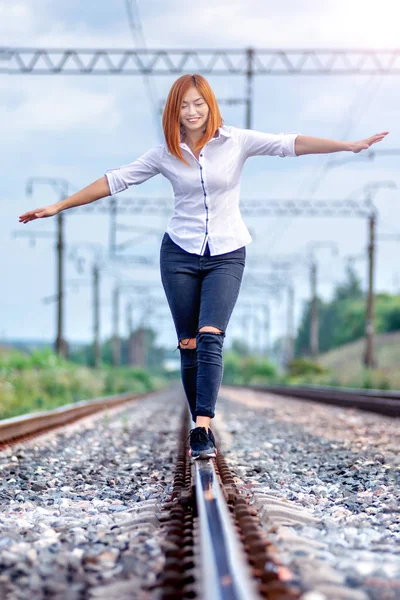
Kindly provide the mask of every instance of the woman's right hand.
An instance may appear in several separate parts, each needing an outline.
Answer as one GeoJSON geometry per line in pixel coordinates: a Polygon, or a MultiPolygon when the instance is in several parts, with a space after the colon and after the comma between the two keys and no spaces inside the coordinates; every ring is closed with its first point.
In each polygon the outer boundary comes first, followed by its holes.
{"type": "Polygon", "coordinates": [[[56,215],[60,212],[60,208],[55,204],[43,208],[39,208],[34,210],[29,211],[25,213],[19,217],[19,222],[23,223],[27,223],[30,221],[40,218],[44,218],[56,215]]]}

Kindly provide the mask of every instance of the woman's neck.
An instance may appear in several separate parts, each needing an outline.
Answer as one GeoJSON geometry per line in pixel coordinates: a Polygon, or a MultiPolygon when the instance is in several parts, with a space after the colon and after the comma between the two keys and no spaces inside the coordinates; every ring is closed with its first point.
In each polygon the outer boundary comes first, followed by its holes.
{"type": "Polygon", "coordinates": [[[203,132],[197,133],[199,134],[193,134],[189,135],[186,131],[183,136],[183,142],[187,144],[190,147],[196,147],[199,141],[203,136],[203,132]]]}
{"type": "Polygon", "coordinates": [[[204,128],[198,131],[190,132],[185,129],[183,133],[183,142],[187,144],[190,148],[195,148],[204,135],[206,131],[206,125],[204,128]]]}

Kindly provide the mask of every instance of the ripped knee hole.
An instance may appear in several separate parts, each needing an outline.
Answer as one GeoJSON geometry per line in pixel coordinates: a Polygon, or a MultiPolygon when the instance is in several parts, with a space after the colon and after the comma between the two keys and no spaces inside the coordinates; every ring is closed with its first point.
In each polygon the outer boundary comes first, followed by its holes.
{"type": "Polygon", "coordinates": [[[216,327],[212,326],[204,326],[197,330],[197,333],[209,333],[219,335],[224,335],[224,331],[223,331],[216,327]]]}
{"type": "Polygon", "coordinates": [[[185,338],[179,341],[179,347],[182,349],[195,349],[196,347],[196,339],[194,338],[185,338]]]}

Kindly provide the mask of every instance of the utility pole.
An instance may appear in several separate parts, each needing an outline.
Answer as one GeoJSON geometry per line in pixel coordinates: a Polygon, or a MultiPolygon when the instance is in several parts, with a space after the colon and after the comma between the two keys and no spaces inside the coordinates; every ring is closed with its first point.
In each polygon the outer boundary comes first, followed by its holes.
{"type": "Polygon", "coordinates": [[[247,65],[246,76],[246,101],[247,105],[246,118],[246,129],[252,129],[252,110],[253,88],[253,76],[254,78],[253,63],[254,51],[251,47],[246,50],[247,65]]]}
{"type": "Polygon", "coordinates": [[[132,301],[129,301],[126,308],[127,327],[128,333],[128,358],[127,356],[128,365],[133,365],[134,361],[134,348],[133,331],[132,308],[133,310],[132,301]]]}
{"type": "Polygon", "coordinates": [[[110,222],[109,224],[110,228],[109,232],[110,246],[110,258],[113,258],[115,256],[117,247],[117,215],[118,209],[117,198],[114,196],[110,198],[109,206],[110,222]]]}
{"type": "Polygon", "coordinates": [[[376,217],[375,213],[371,212],[368,221],[369,240],[368,247],[368,289],[367,296],[366,319],[366,326],[365,330],[366,340],[364,359],[364,364],[368,370],[369,369],[375,368],[377,365],[374,354],[374,289],[375,255],[375,239],[376,217]]]}
{"type": "Polygon", "coordinates": [[[311,295],[310,318],[310,344],[311,354],[314,359],[318,356],[319,348],[318,332],[319,332],[318,312],[318,308],[317,304],[318,300],[317,295],[317,264],[314,258],[310,266],[311,274],[311,295]]]}
{"type": "Polygon", "coordinates": [[[367,185],[367,197],[366,202],[369,206],[368,225],[368,285],[366,315],[365,342],[364,364],[367,369],[374,369],[377,365],[374,353],[374,286],[375,264],[375,240],[376,218],[377,213],[376,209],[373,205],[372,198],[372,191],[384,187],[395,190],[397,186],[395,182],[389,181],[374,182],[367,185]]]}
{"type": "MultiPolygon", "coordinates": [[[[66,358],[68,353],[68,347],[64,335],[64,250],[65,246],[64,241],[64,216],[62,210],[57,216],[57,240],[56,247],[57,265],[56,269],[57,291],[57,315],[56,332],[55,349],[57,354],[66,358]]],[[[60,193],[60,202],[68,197],[69,184],[65,179],[42,177],[32,177],[28,179],[26,191],[28,195],[32,195],[33,191],[33,184],[40,183],[49,184],[60,193]]]]}
{"type": "Polygon", "coordinates": [[[286,355],[286,367],[293,360],[294,354],[294,287],[292,282],[289,282],[287,289],[287,295],[288,293],[287,302],[287,332],[286,355]]]}
{"type": "Polygon", "coordinates": [[[113,366],[116,367],[120,366],[121,358],[121,345],[119,331],[119,312],[120,292],[120,288],[118,283],[114,286],[113,295],[113,329],[112,348],[113,366]]]}
{"type": "Polygon", "coordinates": [[[67,345],[63,337],[64,325],[64,216],[62,210],[57,216],[57,294],[58,298],[57,307],[57,330],[55,346],[56,353],[63,357],[67,357],[67,345]]]}
{"type": "Polygon", "coordinates": [[[144,368],[146,359],[145,356],[145,340],[144,329],[141,324],[134,334],[135,342],[135,364],[144,368]]]}
{"type": "Polygon", "coordinates": [[[97,369],[101,367],[101,355],[100,332],[100,271],[98,263],[94,263],[92,269],[93,293],[93,330],[94,336],[93,340],[94,358],[94,367],[97,369]]]}
{"type": "Polygon", "coordinates": [[[268,303],[263,305],[264,317],[265,344],[265,354],[266,358],[270,359],[271,347],[271,333],[270,310],[270,304],[268,303]]]}
{"type": "Polygon", "coordinates": [[[91,262],[91,276],[93,316],[93,342],[94,368],[100,368],[102,363],[101,339],[100,330],[100,286],[101,272],[107,270],[104,248],[101,244],[93,242],[85,242],[78,242],[72,246],[72,251],[69,257],[76,261],[79,271],[82,272],[83,266],[85,260],[83,256],[79,254],[79,250],[90,250],[93,254],[93,262],[91,262]]]}

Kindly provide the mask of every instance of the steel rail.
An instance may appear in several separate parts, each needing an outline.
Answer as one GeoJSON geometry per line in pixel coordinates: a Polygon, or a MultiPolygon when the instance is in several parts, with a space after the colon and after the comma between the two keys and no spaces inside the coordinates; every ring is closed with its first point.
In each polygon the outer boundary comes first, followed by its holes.
{"type": "Polygon", "coordinates": [[[249,565],[244,555],[238,534],[235,530],[222,492],[212,460],[200,460],[195,463],[196,471],[196,503],[199,519],[199,527],[202,579],[204,590],[204,597],[208,600],[254,600],[260,597],[256,590],[255,584],[250,572],[249,565]]]}
{"type": "Polygon", "coordinates": [[[275,552],[269,552],[273,544],[262,530],[257,512],[236,486],[234,476],[220,451],[215,459],[191,461],[188,455],[189,414],[185,406],[179,437],[179,443],[172,491],[168,502],[163,505],[160,518],[164,528],[165,561],[163,570],[153,588],[160,591],[160,600],[182,600],[186,598],[200,598],[204,600],[258,600],[270,598],[277,600],[299,600],[301,592],[294,583],[288,581],[287,572],[282,576],[283,565],[275,552]]]}
{"type": "Polygon", "coordinates": [[[2,420],[0,420],[0,444],[14,443],[20,439],[29,436],[35,435],[53,428],[65,425],[77,420],[108,408],[113,408],[125,403],[145,396],[150,392],[142,394],[136,394],[128,393],[112,396],[102,397],[63,406],[52,410],[28,414],[2,420]]]}
{"type": "Polygon", "coordinates": [[[340,388],[325,386],[261,385],[232,385],[232,387],[247,388],[263,392],[270,392],[278,395],[294,397],[328,404],[341,406],[347,408],[355,408],[392,417],[400,417],[400,391],[367,390],[351,388],[340,388]]]}

